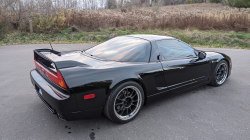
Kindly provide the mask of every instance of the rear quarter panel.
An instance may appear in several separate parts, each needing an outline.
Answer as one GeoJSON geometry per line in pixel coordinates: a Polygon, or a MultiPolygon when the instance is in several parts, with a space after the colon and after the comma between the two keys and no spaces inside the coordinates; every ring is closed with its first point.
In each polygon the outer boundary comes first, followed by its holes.
{"type": "Polygon", "coordinates": [[[94,67],[75,67],[62,69],[60,70],[63,76],[68,87],[72,89],[76,97],[80,110],[84,110],[98,108],[103,107],[110,92],[116,85],[124,81],[131,80],[137,81],[142,84],[145,89],[146,96],[148,96],[155,93],[157,89],[156,90],[154,75],[162,73],[162,67],[160,62],[146,63],[128,63],[116,62],[116,63],[94,67]],[[97,96],[92,99],[84,100],[84,95],[93,94],[93,93],[97,96]]]}

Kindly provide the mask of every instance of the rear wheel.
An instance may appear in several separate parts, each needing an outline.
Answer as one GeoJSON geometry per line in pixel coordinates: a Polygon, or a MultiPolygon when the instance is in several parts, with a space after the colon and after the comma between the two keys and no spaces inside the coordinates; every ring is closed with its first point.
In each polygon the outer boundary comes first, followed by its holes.
{"type": "Polygon", "coordinates": [[[219,62],[214,70],[212,77],[211,85],[215,86],[219,86],[223,84],[226,80],[228,75],[228,63],[224,60],[223,60],[219,62]]]}
{"type": "Polygon", "coordinates": [[[142,88],[139,84],[135,82],[129,81],[130,82],[126,82],[120,85],[113,90],[107,100],[105,108],[104,113],[108,118],[117,123],[126,123],[134,119],[139,113],[141,109],[144,102],[144,93],[142,88]]]}

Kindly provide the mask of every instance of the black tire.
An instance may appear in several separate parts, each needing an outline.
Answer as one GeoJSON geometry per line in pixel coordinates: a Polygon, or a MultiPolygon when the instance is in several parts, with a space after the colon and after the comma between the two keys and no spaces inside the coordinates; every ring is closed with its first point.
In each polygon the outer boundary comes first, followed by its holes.
{"type": "Polygon", "coordinates": [[[217,86],[216,87],[223,85],[226,80],[228,76],[228,68],[229,70],[228,64],[225,60],[221,60],[216,66],[212,74],[212,76],[211,83],[209,83],[213,86],[217,86]],[[224,68],[225,70],[224,72],[226,73],[222,76],[224,77],[220,80],[219,74],[223,72],[220,72],[220,70],[222,67],[226,67],[224,68]]]}
{"type": "Polygon", "coordinates": [[[144,92],[142,87],[137,83],[132,81],[128,81],[119,85],[111,91],[111,92],[106,102],[104,113],[109,119],[117,123],[123,124],[131,121],[138,115],[143,106],[144,102],[144,92]]]}

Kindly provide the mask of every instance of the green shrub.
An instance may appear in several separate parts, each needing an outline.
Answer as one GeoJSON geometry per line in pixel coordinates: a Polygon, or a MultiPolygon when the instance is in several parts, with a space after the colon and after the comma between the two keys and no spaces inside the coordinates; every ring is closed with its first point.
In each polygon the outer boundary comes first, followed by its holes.
{"type": "Polygon", "coordinates": [[[80,39],[84,36],[83,33],[79,33],[81,34],[76,34],[75,36],[75,40],[82,40],[80,39]]]}
{"type": "Polygon", "coordinates": [[[66,35],[67,34],[71,34],[72,32],[72,28],[71,27],[67,29],[61,31],[62,34],[66,35]]]}
{"type": "Polygon", "coordinates": [[[250,6],[250,0],[227,0],[229,1],[229,5],[234,7],[241,8],[249,8],[250,6]]]}
{"type": "Polygon", "coordinates": [[[192,4],[196,2],[193,0],[186,0],[188,4],[192,4]]]}
{"type": "Polygon", "coordinates": [[[210,0],[211,3],[220,3],[222,1],[220,0],[210,0]]]}
{"type": "Polygon", "coordinates": [[[59,32],[61,30],[66,28],[67,26],[67,19],[70,15],[64,12],[65,11],[61,11],[53,15],[47,16],[43,16],[39,14],[33,17],[32,21],[34,30],[34,32],[46,33],[51,32],[59,32]]]}
{"type": "Polygon", "coordinates": [[[249,44],[245,42],[243,42],[239,40],[236,39],[231,42],[231,43],[235,45],[238,45],[240,47],[249,47],[249,44]]]}
{"type": "Polygon", "coordinates": [[[186,35],[180,35],[176,38],[180,40],[181,40],[186,43],[193,43],[191,42],[192,38],[186,35]]]}
{"type": "Polygon", "coordinates": [[[4,30],[4,24],[2,23],[0,23],[0,40],[3,40],[4,38],[5,31],[4,30]]]}
{"type": "Polygon", "coordinates": [[[245,36],[242,34],[236,34],[236,37],[240,39],[245,39],[245,36]]]}

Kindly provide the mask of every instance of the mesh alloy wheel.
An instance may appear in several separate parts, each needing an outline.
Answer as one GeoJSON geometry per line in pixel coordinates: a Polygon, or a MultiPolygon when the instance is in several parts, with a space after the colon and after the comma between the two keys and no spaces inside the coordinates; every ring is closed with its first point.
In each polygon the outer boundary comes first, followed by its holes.
{"type": "Polygon", "coordinates": [[[137,87],[133,86],[128,86],[124,88],[117,94],[117,95],[115,99],[114,106],[114,110],[115,114],[119,119],[124,120],[128,120],[134,117],[140,109],[141,105],[142,98],[140,90],[137,87]]]}
{"type": "Polygon", "coordinates": [[[227,77],[228,71],[228,67],[226,63],[221,63],[218,67],[216,71],[216,83],[220,85],[224,83],[227,77]]]}
{"type": "Polygon", "coordinates": [[[143,107],[144,103],[144,91],[140,84],[136,82],[132,81],[128,81],[118,85],[114,88],[112,90],[110,93],[105,105],[104,111],[103,113],[111,120],[117,123],[123,124],[131,121],[136,118],[140,111],[143,107]]]}

